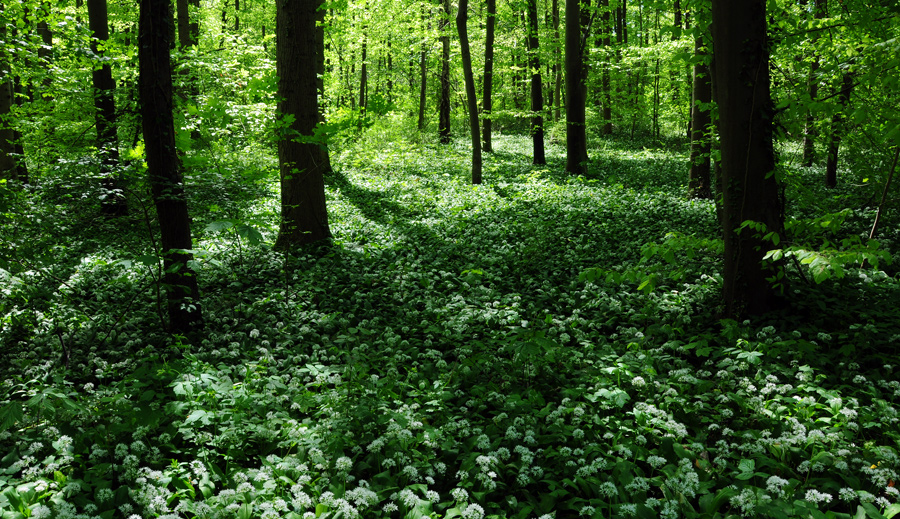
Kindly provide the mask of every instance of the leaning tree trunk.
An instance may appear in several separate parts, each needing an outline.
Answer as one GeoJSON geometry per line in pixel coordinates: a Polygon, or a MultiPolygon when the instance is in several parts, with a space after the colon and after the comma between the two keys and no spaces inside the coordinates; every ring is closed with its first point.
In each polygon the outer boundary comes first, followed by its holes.
{"type": "Polygon", "coordinates": [[[759,315],[778,306],[778,294],[770,279],[784,282],[781,266],[761,261],[771,244],[761,238],[763,234],[769,232],[781,233],[783,226],[783,205],[776,176],[773,143],[773,122],[774,108],[770,99],[769,56],[766,29],[766,0],[712,0],[712,23],[716,89],[720,121],[719,125],[722,171],[724,256],[724,301],[726,314],[731,317],[759,315]],[[757,231],[741,225],[748,221],[756,222],[757,231]]]}
{"type": "Polygon", "coordinates": [[[846,110],[853,87],[853,74],[849,71],[845,71],[842,78],[841,90],[838,97],[840,110],[832,116],[831,132],[826,161],[826,186],[830,188],[836,187],[837,179],[838,153],[842,137],[844,117],[842,113],[846,110]]]}
{"type": "Polygon", "coordinates": [[[711,143],[710,139],[711,121],[710,104],[712,100],[712,88],[709,67],[707,63],[707,51],[704,45],[702,35],[698,34],[695,39],[695,58],[696,62],[693,68],[693,81],[691,111],[691,136],[689,186],[689,197],[694,198],[701,198],[708,199],[712,197],[711,180],[711,143]]]}
{"type": "MultiPolygon", "coordinates": [[[[118,172],[119,160],[116,110],[114,98],[115,84],[109,63],[94,68],[92,76],[94,92],[95,114],[95,122],[97,134],[97,144],[100,154],[102,185],[106,192],[101,205],[101,213],[118,217],[127,213],[127,203],[120,186],[121,180],[118,172]]],[[[98,56],[104,55],[97,42],[105,44],[109,37],[106,0],[87,0],[90,28],[94,36],[91,43],[93,53],[98,56]]]]}
{"type": "Polygon", "coordinates": [[[450,0],[442,0],[442,18],[440,26],[441,35],[442,55],[441,61],[442,65],[440,79],[439,118],[439,139],[442,144],[449,144],[451,140],[450,114],[450,37],[448,28],[450,16],[450,0]]]}
{"type": "Polygon", "coordinates": [[[483,151],[488,152],[492,152],[492,100],[493,78],[493,49],[495,37],[496,17],[496,0],[486,0],[487,12],[484,64],[483,95],[483,151]]]}
{"type": "Polygon", "coordinates": [[[533,144],[533,165],[546,165],[544,144],[543,115],[543,91],[540,67],[540,54],[538,33],[537,0],[528,0],[527,6],[528,26],[528,35],[529,67],[532,73],[530,98],[531,104],[531,129],[533,144]]]}
{"type": "Polygon", "coordinates": [[[584,174],[586,170],[586,163],[588,159],[586,137],[586,98],[585,71],[583,59],[583,45],[581,20],[582,16],[582,4],[584,0],[571,0],[566,3],[565,42],[566,96],[566,121],[567,135],[566,139],[567,157],[566,171],[573,174],[584,174]]]}
{"type": "Polygon", "coordinates": [[[467,103],[468,107],[472,147],[472,172],[471,176],[473,184],[482,184],[482,161],[476,92],[467,29],[467,12],[468,0],[459,0],[456,24],[459,35],[467,103]]]}
{"type": "Polygon", "coordinates": [[[322,76],[324,69],[324,31],[321,23],[324,19],[323,0],[293,0],[288,2],[277,2],[276,26],[276,70],[278,78],[278,112],[283,119],[291,122],[290,127],[281,136],[278,145],[281,185],[281,210],[282,222],[274,248],[287,252],[298,245],[330,239],[323,175],[331,169],[328,151],[325,143],[316,131],[322,120],[318,99],[323,89],[322,76]]]}
{"type": "Polygon", "coordinates": [[[139,78],[142,112],[142,120],[149,180],[160,227],[170,328],[172,333],[186,333],[200,326],[202,319],[197,278],[190,266],[192,243],[188,210],[177,152],[174,132],[172,71],[169,48],[172,38],[170,0],[141,0],[140,8],[139,61],[139,78]]]}

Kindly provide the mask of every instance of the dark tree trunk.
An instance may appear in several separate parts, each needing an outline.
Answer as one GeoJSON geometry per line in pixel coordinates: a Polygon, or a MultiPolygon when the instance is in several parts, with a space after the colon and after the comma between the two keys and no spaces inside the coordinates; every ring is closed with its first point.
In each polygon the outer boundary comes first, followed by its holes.
{"type": "Polygon", "coordinates": [[[553,101],[554,104],[553,117],[554,122],[558,122],[561,116],[562,94],[562,62],[561,51],[562,43],[560,37],[560,21],[559,0],[552,0],[552,21],[554,32],[554,41],[555,43],[553,51],[554,59],[552,69],[553,80],[554,84],[553,101]]]}
{"type": "Polygon", "coordinates": [[[363,25],[362,31],[364,35],[361,48],[361,66],[360,71],[359,96],[359,101],[358,105],[360,110],[360,115],[359,126],[362,127],[366,116],[368,91],[367,42],[367,26],[363,25]]]}
{"type": "Polygon", "coordinates": [[[603,135],[612,135],[612,99],[610,75],[610,69],[613,67],[611,62],[613,55],[611,51],[611,15],[609,5],[609,0],[600,0],[598,6],[600,10],[601,21],[599,30],[601,34],[601,39],[600,43],[603,48],[604,63],[601,66],[601,92],[602,114],[604,123],[601,129],[603,135]]]}
{"type": "Polygon", "coordinates": [[[451,140],[450,114],[450,38],[448,26],[451,14],[450,11],[450,0],[442,0],[442,17],[440,27],[441,34],[442,56],[441,60],[442,64],[440,79],[439,118],[439,139],[442,144],[449,144],[451,140]]]}
{"type": "Polygon", "coordinates": [[[172,93],[172,70],[169,51],[172,38],[170,0],[140,0],[139,60],[139,78],[145,146],[149,180],[160,227],[170,328],[171,333],[186,333],[201,326],[202,318],[197,277],[189,266],[193,256],[187,251],[193,248],[191,239],[190,222],[175,140],[172,93]]]}
{"type": "Polygon", "coordinates": [[[573,174],[584,174],[586,170],[586,163],[588,159],[586,137],[586,99],[585,68],[583,58],[584,41],[582,37],[582,0],[571,0],[566,3],[565,52],[566,84],[566,123],[567,135],[566,139],[567,157],[566,171],[573,174]]]}
{"type": "Polygon", "coordinates": [[[496,19],[496,0],[487,0],[487,10],[486,33],[484,61],[483,100],[483,150],[486,152],[492,152],[492,101],[493,79],[493,49],[495,37],[496,19]]]}
{"type": "Polygon", "coordinates": [[[478,113],[476,91],[467,30],[467,12],[468,0],[459,0],[456,24],[459,35],[467,102],[469,115],[472,149],[472,169],[471,178],[473,184],[482,184],[482,158],[480,142],[478,113]]]}
{"type": "Polygon", "coordinates": [[[323,89],[321,74],[324,70],[324,31],[321,23],[324,19],[323,0],[294,0],[289,2],[277,2],[276,29],[276,70],[278,78],[278,114],[292,121],[290,128],[282,135],[278,145],[281,185],[282,222],[275,245],[277,250],[288,251],[299,245],[330,239],[323,175],[331,170],[328,151],[321,135],[315,133],[322,119],[318,99],[323,89]]]}
{"type": "Polygon", "coordinates": [[[838,97],[838,101],[840,105],[840,110],[833,115],[831,125],[831,132],[826,161],[826,186],[830,188],[836,187],[837,181],[838,154],[843,132],[843,125],[844,117],[843,113],[848,105],[850,96],[853,88],[853,75],[849,70],[843,73],[840,93],[838,97]]]}
{"type": "MultiPolygon", "coordinates": [[[[425,114],[427,78],[427,45],[424,40],[421,44],[419,66],[420,77],[418,123],[418,130],[420,131],[424,130],[425,122],[425,114]]],[[[422,20],[424,26],[425,18],[424,5],[423,7],[422,20]]]]}
{"type": "MultiPolygon", "coordinates": [[[[806,115],[803,146],[803,164],[807,167],[811,167],[815,160],[815,155],[816,119],[812,110],[808,109],[806,115]]],[[[818,90],[819,80],[817,73],[820,66],[819,56],[815,55],[811,64],[808,79],[808,89],[810,97],[810,101],[815,102],[818,96],[818,90]]],[[[827,14],[827,4],[826,0],[814,0],[815,8],[814,18],[819,19],[825,18],[827,14]]],[[[813,43],[819,38],[814,35],[813,43]]]]}
{"type": "Polygon", "coordinates": [[[705,63],[708,58],[702,35],[698,35],[695,39],[695,57],[697,61],[693,68],[693,81],[691,111],[691,140],[689,186],[689,197],[710,199],[712,195],[711,182],[711,143],[710,139],[711,123],[710,104],[712,100],[712,89],[709,66],[705,63]]]}
{"type": "Polygon", "coordinates": [[[240,18],[239,14],[240,10],[240,0],[234,0],[235,12],[235,21],[234,28],[235,34],[239,34],[240,30],[240,18]]]}
{"type": "MultiPolygon", "coordinates": [[[[4,51],[0,49],[0,74],[6,74],[0,77],[0,179],[19,180],[19,170],[15,154],[15,134],[11,114],[14,103],[14,94],[13,79],[9,72],[10,68],[7,64],[8,56],[4,51]]],[[[0,26],[0,39],[4,38],[4,27],[0,26]]]]}
{"type": "Polygon", "coordinates": [[[50,5],[42,1],[40,11],[40,19],[36,26],[37,32],[41,39],[41,45],[38,50],[38,57],[42,67],[44,68],[44,76],[42,80],[42,86],[44,91],[39,94],[42,98],[48,100],[52,99],[48,91],[52,83],[52,78],[50,70],[53,50],[53,34],[47,21],[50,14],[50,5]]]}
{"type": "MultiPolygon", "coordinates": [[[[127,213],[126,199],[121,191],[120,176],[118,171],[119,159],[116,110],[114,98],[115,86],[110,65],[107,63],[94,69],[92,76],[94,92],[96,131],[101,164],[101,173],[104,179],[102,184],[106,192],[101,205],[102,214],[117,216],[127,213]]],[[[106,0],[87,0],[90,30],[94,33],[91,45],[94,55],[103,56],[98,42],[105,43],[109,38],[106,0]]]]}
{"type": "Polygon", "coordinates": [[[544,144],[543,115],[543,91],[540,67],[540,54],[538,33],[537,0],[527,0],[528,32],[529,68],[531,71],[531,90],[530,94],[531,108],[531,129],[533,144],[533,164],[542,165],[546,164],[544,144]]]}
{"type": "Polygon", "coordinates": [[[780,300],[770,278],[784,283],[783,272],[779,265],[763,265],[762,259],[771,244],[761,238],[761,233],[740,225],[749,220],[765,226],[765,232],[781,233],[783,226],[783,202],[780,197],[779,184],[774,174],[775,160],[773,145],[773,108],[770,96],[769,63],[766,29],[766,0],[712,0],[712,8],[715,75],[720,121],[719,127],[721,147],[725,263],[724,268],[724,301],[726,314],[730,317],[758,315],[776,307],[780,300]]]}

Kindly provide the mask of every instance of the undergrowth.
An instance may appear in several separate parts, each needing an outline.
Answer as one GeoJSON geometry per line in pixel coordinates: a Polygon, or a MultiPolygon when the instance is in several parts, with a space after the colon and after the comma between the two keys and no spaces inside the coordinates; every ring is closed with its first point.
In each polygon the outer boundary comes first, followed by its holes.
{"type": "MultiPolygon", "coordinates": [[[[563,175],[562,149],[549,146],[547,167],[529,166],[527,138],[497,136],[497,153],[486,156],[484,185],[468,185],[466,146],[380,138],[377,125],[355,145],[333,154],[336,171],[326,179],[334,245],[285,257],[271,251],[278,215],[272,157],[238,163],[203,161],[194,174],[192,202],[206,328],[191,338],[162,335],[159,292],[145,221],[102,221],[88,229],[76,201],[37,196],[17,201],[31,216],[27,222],[4,222],[4,238],[54,247],[1,271],[3,359],[0,389],[0,508],[3,519],[26,517],[373,518],[773,517],[890,517],[898,513],[898,362],[893,345],[900,337],[897,281],[877,269],[846,266],[847,275],[815,285],[791,270],[790,309],[755,321],[720,320],[721,274],[715,208],[710,202],[684,199],[684,151],[599,141],[585,177],[563,175]],[[644,271],[660,273],[650,290],[638,290],[644,271]],[[620,276],[584,276],[594,268],[620,276]]],[[[871,210],[856,207],[837,232],[858,235],[871,210]]],[[[797,194],[794,213],[837,212],[797,194]]]]}

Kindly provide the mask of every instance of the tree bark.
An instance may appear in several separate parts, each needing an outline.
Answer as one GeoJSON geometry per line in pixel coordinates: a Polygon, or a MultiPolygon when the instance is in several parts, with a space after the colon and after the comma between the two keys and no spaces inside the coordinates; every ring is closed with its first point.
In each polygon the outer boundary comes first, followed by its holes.
{"type": "Polygon", "coordinates": [[[457,30],[459,34],[467,102],[469,115],[472,149],[472,162],[471,179],[473,184],[482,184],[482,157],[480,144],[479,125],[476,92],[472,63],[467,30],[467,14],[468,0],[459,0],[456,22],[457,30]]]}
{"type": "MultiPolygon", "coordinates": [[[[419,131],[424,130],[425,122],[425,114],[427,78],[427,46],[424,40],[421,44],[419,66],[420,78],[419,100],[418,123],[417,127],[419,131]]],[[[424,27],[425,21],[425,8],[423,3],[422,21],[424,27]]]]}
{"type": "Polygon", "coordinates": [[[561,116],[562,78],[562,65],[561,50],[562,44],[560,34],[560,19],[559,0],[552,0],[552,21],[554,32],[554,47],[553,51],[554,59],[552,71],[554,85],[553,100],[554,105],[553,118],[554,122],[558,122],[561,116]]]}
{"type": "Polygon", "coordinates": [[[487,0],[487,8],[486,33],[484,61],[483,98],[483,151],[488,152],[492,152],[492,101],[493,79],[493,64],[494,56],[493,49],[495,37],[496,21],[496,0],[487,0]]]}
{"type": "Polygon", "coordinates": [[[278,78],[278,112],[283,119],[291,122],[280,137],[278,147],[281,183],[282,222],[275,245],[276,250],[288,251],[299,245],[330,239],[323,175],[331,170],[329,154],[323,136],[316,133],[322,118],[318,100],[323,88],[321,74],[324,70],[324,31],[321,23],[324,19],[323,0],[293,0],[289,2],[277,2],[276,25],[276,71],[278,78]]]}
{"type": "MultiPolygon", "coordinates": [[[[0,179],[19,181],[19,173],[17,161],[15,157],[15,134],[11,116],[14,103],[13,94],[13,79],[8,66],[8,57],[5,52],[0,51],[0,73],[5,72],[5,76],[0,77],[0,179]]],[[[0,40],[4,37],[4,28],[0,26],[0,40]]]]}
{"type": "Polygon", "coordinates": [[[612,100],[610,70],[612,66],[611,60],[613,55],[611,51],[611,16],[609,4],[609,0],[599,0],[598,7],[600,11],[600,25],[599,32],[601,33],[600,44],[603,48],[603,54],[604,58],[601,68],[601,93],[602,115],[604,123],[601,129],[602,135],[611,135],[613,127],[612,124],[612,100]]]}
{"type": "MultiPolygon", "coordinates": [[[[106,63],[99,67],[95,67],[92,74],[95,110],[95,122],[101,167],[102,185],[106,192],[101,204],[101,212],[106,215],[119,216],[127,214],[127,204],[120,185],[121,180],[118,172],[119,160],[116,110],[114,98],[115,84],[109,63],[106,63]]],[[[109,37],[106,0],[87,0],[90,29],[93,33],[91,47],[94,54],[100,57],[103,53],[97,42],[106,42],[109,37]]]]}
{"type": "Polygon", "coordinates": [[[546,165],[544,142],[543,115],[543,91],[540,67],[540,53],[538,33],[537,0],[528,0],[527,5],[529,66],[531,73],[531,89],[530,93],[531,109],[531,131],[533,143],[533,165],[546,165]]]}
{"type": "Polygon", "coordinates": [[[708,58],[702,35],[698,34],[695,40],[695,56],[696,62],[693,68],[691,115],[691,141],[689,183],[689,197],[694,198],[701,198],[708,199],[712,197],[711,178],[711,161],[710,157],[711,147],[710,135],[711,129],[711,116],[709,107],[712,100],[712,89],[709,66],[705,63],[708,58]]]}
{"type": "Polygon", "coordinates": [[[565,43],[566,92],[566,121],[567,135],[566,139],[567,155],[566,171],[576,175],[586,173],[586,163],[588,159],[586,137],[586,115],[585,111],[586,99],[585,70],[583,58],[582,17],[582,0],[571,0],[566,2],[565,43]]]}
{"type": "Polygon", "coordinates": [[[843,113],[848,105],[850,96],[853,88],[853,74],[848,70],[843,73],[842,78],[841,89],[838,99],[840,110],[832,116],[831,127],[831,132],[826,161],[826,187],[832,188],[836,187],[837,183],[838,154],[843,132],[843,125],[844,117],[843,113]]]}
{"type": "Polygon", "coordinates": [[[450,110],[450,36],[448,27],[451,14],[450,9],[450,0],[442,0],[442,17],[440,26],[442,51],[442,65],[440,79],[439,120],[439,139],[442,144],[449,144],[451,141],[450,110]]]}
{"type": "MultiPolygon", "coordinates": [[[[815,160],[815,147],[816,127],[815,129],[816,118],[812,110],[808,109],[805,122],[803,146],[803,164],[807,167],[811,167],[815,160]]],[[[811,64],[808,79],[808,89],[810,100],[814,102],[818,96],[819,79],[816,73],[820,67],[819,55],[815,55],[811,64]]],[[[826,0],[814,0],[815,8],[814,18],[819,19],[825,18],[827,13],[827,4],[826,0]]],[[[819,38],[814,35],[813,43],[819,38]]]]}
{"type": "Polygon", "coordinates": [[[141,0],[140,8],[139,59],[139,78],[142,112],[142,120],[149,180],[158,218],[160,229],[170,331],[174,333],[186,333],[203,325],[196,274],[190,269],[192,242],[188,210],[176,147],[174,130],[172,70],[169,49],[172,38],[170,0],[141,0]]]}
{"type": "Polygon", "coordinates": [[[766,30],[766,0],[712,0],[712,9],[716,88],[720,119],[721,160],[722,168],[724,252],[724,300],[726,316],[733,317],[759,315],[778,306],[779,296],[770,279],[783,283],[783,271],[778,264],[763,265],[762,258],[771,244],[761,238],[761,233],[741,225],[748,220],[765,226],[764,232],[780,233],[783,228],[783,204],[775,171],[775,158],[773,146],[773,108],[770,96],[769,59],[766,30]]]}

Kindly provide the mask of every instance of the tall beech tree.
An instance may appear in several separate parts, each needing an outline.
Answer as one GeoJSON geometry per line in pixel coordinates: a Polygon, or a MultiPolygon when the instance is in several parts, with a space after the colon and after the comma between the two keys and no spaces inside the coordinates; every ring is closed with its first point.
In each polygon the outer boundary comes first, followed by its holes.
{"type": "Polygon", "coordinates": [[[531,131],[533,143],[533,164],[538,165],[546,164],[544,144],[543,113],[543,90],[540,66],[540,50],[538,33],[537,0],[527,0],[528,36],[527,40],[529,56],[528,62],[531,75],[531,89],[530,93],[531,109],[531,131]]]}
{"type": "Polygon", "coordinates": [[[586,133],[586,104],[587,90],[585,82],[584,47],[584,39],[582,33],[582,17],[588,6],[586,0],[570,0],[566,2],[565,41],[566,103],[566,146],[567,156],[566,171],[573,174],[582,174],[586,172],[586,163],[588,159],[586,133]]]}
{"type": "Polygon", "coordinates": [[[844,112],[847,108],[854,85],[853,72],[848,69],[843,71],[838,98],[839,110],[832,116],[831,129],[826,158],[826,186],[830,188],[836,187],[837,181],[838,154],[844,128],[844,112]]]}
{"type": "Polygon", "coordinates": [[[775,158],[773,144],[773,124],[774,108],[770,97],[769,54],[766,28],[766,0],[712,0],[712,27],[714,58],[714,74],[718,107],[722,174],[724,261],[724,299],[726,314],[730,316],[758,315],[774,308],[778,303],[777,293],[769,279],[779,278],[783,273],[777,264],[763,264],[763,257],[771,243],[762,239],[763,233],[781,233],[783,226],[783,203],[775,170],[775,158]],[[756,222],[750,226],[743,225],[746,221],[756,222]]]}
{"type": "Polygon", "coordinates": [[[440,85],[440,94],[438,107],[439,115],[439,122],[438,127],[439,139],[442,144],[448,144],[451,142],[450,111],[450,95],[451,91],[450,82],[450,39],[449,26],[451,13],[450,10],[450,0],[441,0],[442,12],[440,26],[440,40],[442,49],[441,60],[440,85]]]}
{"type": "Polygon", "coordinates": [[[496,0],[486,0],[487,13],[484,61],[483,94],[482,106],[483,112],[483,151],[488,152],[493,152],[491,139],[492,133],[492,106],[494,45],[497,13],[496,8],[496,0]]]}
{"type": "Polygon", "coordinates": [[[704,43],[703,33],[699,27],[695,40],[695,63],[693,68],[690,135],[691,142],[690,153],[689,186],[689,195],[693,198],[712,198],[711,177],[711,144],[710,133],[712,129],[711,120],[710,104],[712,100],[712,85],[709,66],[707,62],[709,58],[704,43]]]}
{"type": "Polygon", "coordinates": [[[316,133],[322,120],[318,98],[323,91],[322,76],[324,69],[324,0],[292,0],[276,2],[276,65],[278,80],[278,112],[284,125],[278,143],[281,191],[281,224],[274,248],[287,252],[299,245],[330,239],[323,175],[331,170],[329,154],[322,135],[316,133]]]}
{"type": "Polygon", "coordinates": [[[472,146],[472,158],[471,179],[473,184],[482,184],[482,160],[478,114],[476,91],[467,29],[468,5],[468,0],[459,0],[456,21],[456,25],[459,36],[466,94],[469,117],[472,146]]]}
{"type": "Polygon", "coordinates": [[[202,317],[197,279],[190,265],[193,258],[190,220],[175,140],[172,71],[170,56],[170,45],[172,41],[172,16],[170,0],[141,0],[139,24],[139,84],[142,121],[149,180],[159,222],[170,331],[174,333],[186,333],[202,325],[202,317]]]}
{"type": "MultiPolygon", "coordinates": [[[[94,124],[97,129],[97,148],[100,153],[100,171],[103,178],[103,187],[106,193],[101,204],[101,213],[111,215],[122,215],[129,211],[125,197],[121,191],[119,172],[119,139],[115,97],[116,83],[112,76],[112,68],[107,60],[99,66],[95,66],[91,76],[94,88],[94,124]]],[[[95,56],[102,56],[106,53],[101,48],[109,39],[109,24],[106,4],[106,0],[87,0],[88,20],[93,37],[91,41],[91,49],[95,56]]]]}

